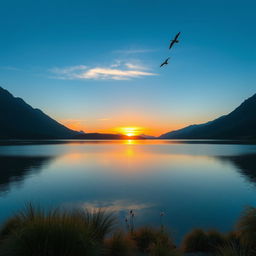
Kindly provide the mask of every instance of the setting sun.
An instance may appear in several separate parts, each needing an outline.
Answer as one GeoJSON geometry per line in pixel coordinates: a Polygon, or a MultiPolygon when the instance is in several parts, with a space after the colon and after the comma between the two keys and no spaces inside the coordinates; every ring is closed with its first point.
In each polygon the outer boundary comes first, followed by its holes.
{"type": "Polygon", "coordinates": [[[117,131],[118,132],[122,134],[130,137],[135,136],[137,136],[141,134],[143,130],[141,127],[120,127],[116,129],[117,131]]]}

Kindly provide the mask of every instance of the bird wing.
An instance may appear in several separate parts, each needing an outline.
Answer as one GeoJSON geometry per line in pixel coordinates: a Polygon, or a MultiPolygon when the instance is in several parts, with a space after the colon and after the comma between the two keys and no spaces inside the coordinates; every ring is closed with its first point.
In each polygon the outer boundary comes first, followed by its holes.
{"type": "Polygon", "coordinates": [[[169,49],[171,49],[175,42],[175,40],[172,40],[170,44],[169,49]]]}
{"type": "Polygon", "coordinates": [[[177,40],[180,34],[180,31],[175,37],[174,41],[175,40],[177,40]]]}
{"type": "Polygon", "coordinates": [[[168,64],[168,60],[171,58],[169,57],[159,66],[161,67],[168,64]]]}
{"type": "Polygon", "coordinates": [[[161,67],[167,64],[166,60],[159,66],[161,67]]]}

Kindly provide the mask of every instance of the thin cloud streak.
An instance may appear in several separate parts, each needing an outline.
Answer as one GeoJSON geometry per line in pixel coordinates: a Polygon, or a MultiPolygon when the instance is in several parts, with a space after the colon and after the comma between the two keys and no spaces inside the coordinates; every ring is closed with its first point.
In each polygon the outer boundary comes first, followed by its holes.
{"type": "Polygon", "coordinates": [[[125,70],[109,68],[94,68],[92,69],[91,69],[78,76],[78,78],[87,79],[99,79],[103,80],[107,79],[118,80],[128,80],[132,78],[136,78],[146,76],[152,76],[156,75],[156,74],[148,72],[145,72],[137,70],[125,70]]]}
{"type": "Polygon", "coordinates": [[[68,67],[60,68],[56,67],[49,70],[50,72],[56,74],[50,78],[58,79],[67,80],[90,80],[88,79],[95,80],[128,80],[148,76],[154,76],[158,74],[144,71],[149,69],[141,65],[130,63],[132,62],[125,63],[117,62],[114,64],[110,65],[110,67],[98,67],[90,68],[84,65],[80,65],[68,67]]]}
{"type": "Polygon", "coordinates": [[[148,67],[143,66],[141,65],[130,63],[126,63],[125,66],[130,69],[146,70],[148,70],[148,67]]]}

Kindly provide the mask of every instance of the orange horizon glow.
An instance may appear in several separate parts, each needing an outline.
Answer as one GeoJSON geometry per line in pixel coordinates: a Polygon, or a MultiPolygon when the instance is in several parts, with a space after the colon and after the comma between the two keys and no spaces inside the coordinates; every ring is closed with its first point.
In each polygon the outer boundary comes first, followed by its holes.
{"type": "Polygon", "coordinates": [[[129,137],[141,135],[145,129],[142,127],[119,127],[114,129],[114,131],[116,131],[116,133],[128,136],[129,137]]]}
{"type": "MultiPolygon", "coordinates": [[[[124,125],[117,126],[113,126],[113,120],[103,119],[95,121],[90,121],[71,119],[67,119],[65,120],[61,120],[60,122],[67,127],[73,130],[79,131],[83,131],[87,133],[98,133],[119,134],[124,135],[130,137],[142,135],[159,136],[167,132],[178,129],[182,128],[188,124],[162,124],[155,122],[154,123],[147,121],[139,121],[140,125],[129,125],[128,121],[124,122],[123,120],[124,125]]],[[[121,123],[119,120],[115,123],[121,123]]]]}

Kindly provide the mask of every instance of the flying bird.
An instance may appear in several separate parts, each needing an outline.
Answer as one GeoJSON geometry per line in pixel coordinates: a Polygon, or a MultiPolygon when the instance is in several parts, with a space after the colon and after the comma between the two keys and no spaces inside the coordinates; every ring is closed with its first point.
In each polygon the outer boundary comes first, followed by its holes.
{"type": "Polygon", "coordinates": [[[169,47],[170,50],[174,44],[179,42],[178,38],[180,34],[180,31],[175,37],[173,40],[172,39],[169,47]]]}
{"type": "Polygon", "coordinates": [[[170,58],[169,56],[160,66],[161,67],[165,65],[169,64],[168,61],[170,58]]]}

